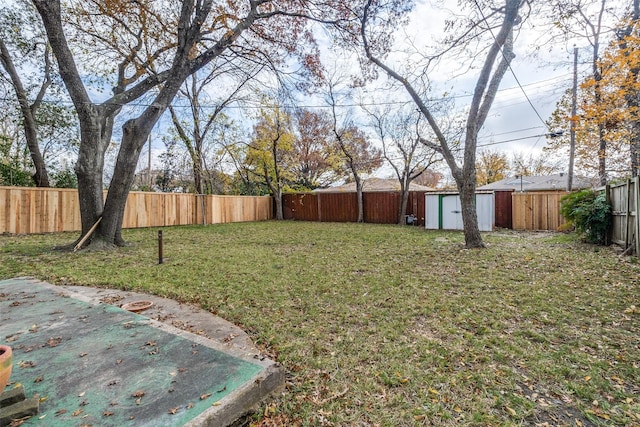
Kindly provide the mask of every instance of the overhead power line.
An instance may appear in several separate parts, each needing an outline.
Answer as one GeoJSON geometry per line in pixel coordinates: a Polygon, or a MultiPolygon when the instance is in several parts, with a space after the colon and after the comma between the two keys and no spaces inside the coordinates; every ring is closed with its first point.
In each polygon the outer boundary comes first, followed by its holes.
{"type": "MultiPolygon", "coordinates": [[[[522,92],[526,99],[529,104],[541,122],[547,127],[546,122],[542,118],[538,111],[531,101],[529,97],[521,84],[513,69],[511,65],[511,61],[507,61],[508,67],[518,86],[522,92]]],[[[486,21],[486,17],[484,13],[477,0],[473,0],[480,13],[483,19],[486,21]]],[[[489,32],[496,43],[497,43],[497,39],[491,28],[489,28],[489,32]]],[[[506,61],[506,57],[502,48],[499,49],[503,57],[506,61]]]]}

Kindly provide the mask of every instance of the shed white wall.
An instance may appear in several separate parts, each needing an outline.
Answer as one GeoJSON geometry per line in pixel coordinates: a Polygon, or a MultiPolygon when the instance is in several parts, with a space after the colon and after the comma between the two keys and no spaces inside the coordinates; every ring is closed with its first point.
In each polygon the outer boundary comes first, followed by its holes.
{"type": "MultiPolygon", "coordinates": [[[[458,194],[425,194],[425,225],[426,229],[462,230],[463,227],[460,198],[458,194]],[[440,199],[442,196],[442,205],[440,205],[440,199]]],[[[492,231],[495,221],[495,202],[493,193],[476,194],[476,207],[478,219],[478,224],[480,231],[492,231]]]]}

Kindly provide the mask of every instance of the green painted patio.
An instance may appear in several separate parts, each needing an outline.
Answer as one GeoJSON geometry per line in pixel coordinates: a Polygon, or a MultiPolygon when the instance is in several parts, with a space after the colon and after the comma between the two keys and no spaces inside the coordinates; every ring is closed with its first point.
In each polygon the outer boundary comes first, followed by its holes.
{"type": "Polygon", "coordinates": [[[28,397],[38,394],[41,400],[39,414],[23,425],[56,426],[184,426],[227,426],[283,384],[283,375],[280,368],[270,360],[242,353],[203,337],[180,330],[112,305],[91,303],[52,285],[27,278],[0,280],[0,342],[12,346],[14,365],[10,383],[23,385],[28,397]]]}

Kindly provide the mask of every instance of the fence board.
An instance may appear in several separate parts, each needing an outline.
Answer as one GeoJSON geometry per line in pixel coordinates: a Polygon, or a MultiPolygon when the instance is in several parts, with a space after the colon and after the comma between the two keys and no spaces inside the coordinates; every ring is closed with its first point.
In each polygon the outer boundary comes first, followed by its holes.
{"type": "Polygon", "coordinates": [[[565,221],[560,212],[560,199],[567,194],[566,192],[514,192],[512,195],[512,217],[513,229],[518,230],[545,231],[557,231],[565,221]]]}
{"type": "Polygon", "coordinates": [[[283,215],[285,219],[292,219],[304,221],[319,221],[318,206],[318,195],[309,193],[300,193],[298,194],[287,194],[283,195],[283,215]]]}
{"type": "MultiPolygon", "coordinates": [[[[70,231],[79,231],[81,227],[77,190],[71,189],[8,187],[0,187],[0,233],[25,234],[70,231]]],[[[201,196],[197,197],[193,194],[175,193],[157,193],[131,192],[128,197],[123,219],[123,228],[152,227],[197,224],[202,224],[201,196]]],[[[267,196],[256,197],[246,196],[204,196],[207,224],[215,223],[249,221],[258,221],[272,219],[272,199],[267,196]]]]}
{"type": "Polygon", "coordinates": [[[513,201],[512,196],[513,190],[506,191],[494,191],[495,213],[495,227],[511,229],[513,228],[513,201]]]}
{"type": "MultiPolygon", "coordinates": [[[[307,221],[337,222],[357,222],[357,192],[327,193],[323,192],[315,194],[308,193],[288,194],[283,195],[283,204],[284,218],[289,219],[307,221]]],[[[391,224],[397,223],[398,211],[400,204],[400,192],[363,192],[364,222],[391,224]]],[[[417,219],[415,225],[424,225],[425,211],[425,192],[410,192],[405,215],[413,214],[417,219]]]]}
{"type": "MultiPolygon", "coordinates": [[[[370,223],[392,224],[398,222],[398,212],[400,205],[400,193],[378,192],[371,192],[369,193],[364,193],[364,214],[365,222],[370,223]]],[[[411,206],[408,200],[407,207],[411,206]]]]}
{"type": "Polygon", "coordinates": [[[640,200],[640,179],[636,177],[623,183],[612,185],[608,188],[609,193],[608,198],[610,200],[612,208],[612,220],[611,241],[627,249],[635,240],[635,246],[634,250],[637,256],[640,252],[640,242],[637,235],[637,230],[640,229],[640,215],[638,215],[638,204],[640,200]]]}
{"type": "Polygon", "coordinates": [[[357,222],[357,194],[355,193],[324,193],[318,194],[318,201],[319,219],[323,222],[357,222]]]}

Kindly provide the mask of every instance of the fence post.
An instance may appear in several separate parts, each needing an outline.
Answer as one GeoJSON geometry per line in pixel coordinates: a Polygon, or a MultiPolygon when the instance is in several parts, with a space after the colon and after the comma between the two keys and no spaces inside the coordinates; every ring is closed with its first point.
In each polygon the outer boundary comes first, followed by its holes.
{"type": "Polygon", "coordinates": [[[640,211],[639,213],[640,205],[640,177],[637,176],[633,178],[634,189],[635,209],[635,232],[634,230],[635,238],[635,255],[640,257],[640,211]]]}
{"type": "Polygon", "coordinates": [[[630,198],[632,194],[631,191],[631,186],[632,180],[627,178],[626,185],[626,197],[625,206],[626,204],[625,213],[625,236],[624,249],[627,250],[630,244],[629,239],[630,232],[629,228],[631,221],[631,203],[630,198]]]}
{"type": "MultiPolygon", "coordinates": [[[[613,233],[613,215],[611,215],[611,220],[607,228],[605,235],[605,242],[604,240],[605,247],[611,245],[613,233]]],[[[605,191],[605,201],[607,206],[612,207],[611,188],[610,184],[606,184],[604,191],[605,191]]]]}

